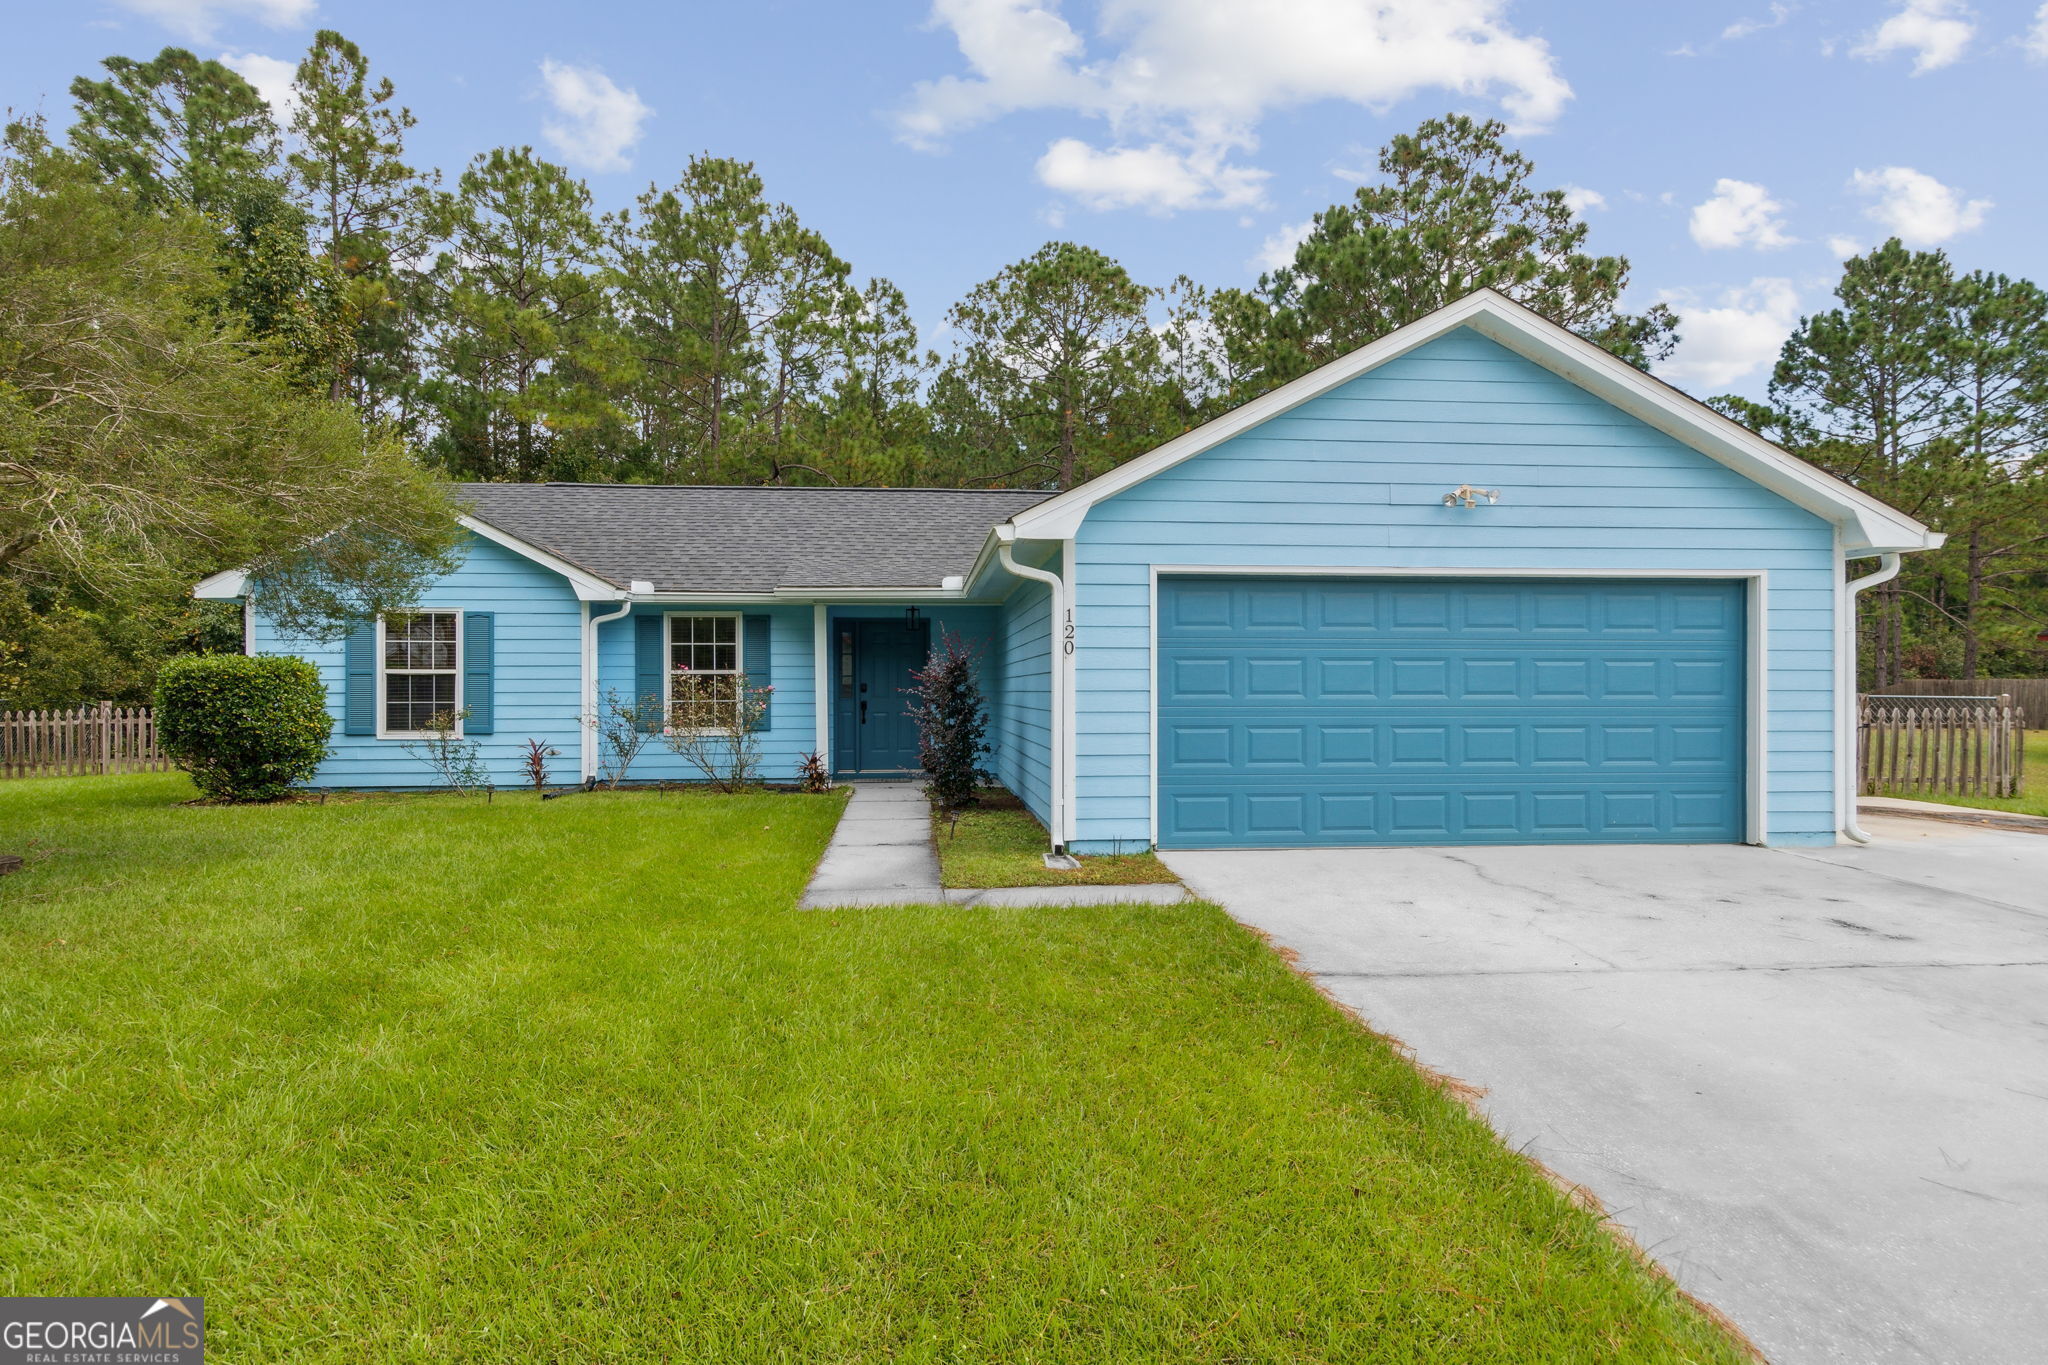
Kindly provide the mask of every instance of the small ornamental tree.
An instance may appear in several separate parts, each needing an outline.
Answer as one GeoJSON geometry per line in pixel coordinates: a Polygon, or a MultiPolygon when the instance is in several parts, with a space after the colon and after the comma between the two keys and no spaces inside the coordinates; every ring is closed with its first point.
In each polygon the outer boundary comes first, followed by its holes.
{"type": "Polygon", "coordinates": [[[616,790],[658,726],[663,706],[658,696],[650,696],[634,701],[622,697],[613,689],[607,689],[598,712],[585,720],[597,733],[600,746],[600,778],[608,789],[616,790]]]}
{"type": "Polygon", "coordinates": [[[693,766],[720,792],[737,792],[754,783],[761,763],[760,727],[772,701],[773,686],[750,684],[746,675],[699,674],[683,668],[672,675],[670,708],[662,732],[663,744],[693,766]]]}
{"type": "Polygon", "coordinates": [[[921,765],[927,775],[926,792],[944,810],[953,811],[974,801],[977,787],[994,781],[982,766],[982,759],[993,751],[986,739],[989,716],[976,674],[974,652],[960,636],[944,631],[922,670],[913,671],[909,713],[918,728],[921,765]]]}
{"type": "Polygon", "coordinates": [[[444,786],[458,796],[489,786],[490,778],[481,756],[481,742],[463,738],[459,730],[470,711],[465,708],[459,711],[436,712],[426,723],[419,739],[400,743],[401,750],[423,762],[439,776],[444,786]]]}
{"type": "Polygon", "coordinates": [[[159,741],[165,752],[189,773],[205,798],[234,802],[273,801],[310,776],[326,754],[333,721],[326,708],[326,692],[315,666],[299,658],[198,655],[169,659],[159,671],[154,701],[159,741]]]}

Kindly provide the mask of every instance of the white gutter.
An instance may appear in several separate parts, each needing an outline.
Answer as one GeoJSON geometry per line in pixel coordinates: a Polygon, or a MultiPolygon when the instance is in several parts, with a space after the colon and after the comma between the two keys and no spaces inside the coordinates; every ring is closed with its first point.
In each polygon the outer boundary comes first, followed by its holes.
{"type": "Polygon", "coordinates": [[[597,769],[598,677],[598,625],[624,617],[632,609],[633,597],[627,594],[615,610],[603,616],[593,617],[591,601],[582,601],[582,713],[580,717],[580,778],[585,782],[596,776],[597,769]]]}
{"type": "Polygon", "coordinates": [[[1013,555],[1014,528],[1005,525],[996,528],[1003,537],[998,547],[998,559],[1005,569],[1018,577],[1046,584],[1050,590],[1048,628],[1050,703],[1049,739],[1050,787],[1049,797],[1051,818],[1048,822],[1052,852],[1063,853],[1068,839],[1068,804],[1066,798],[1066,733],[1069,725],[1066,710],[1065,667],[1061,634],[1066,608],[1066,582],[1060,574],[1016,562],[1013,555]]]}
{"type": "Polygon", "coordinates": [[[1860,712],[1860,699],[1858,687],[1856,597],[1861,592],[1891,580],[1901,571],[1900,553],[1885,553],[1880,556],[1880,567],[1870,574],[1848,581],[1843,592],[1844,609],[1838,627],[1841,634],[1839,647],[1846,666],[1846,677],[1840,701],[1842,721],[1840,727],[1845,751],[1839,771],[1843,772],[1842,817],[1841,833],[1859,844],[1870,844],[1872,836],[1859,825],[1857,811],[1858,779],[1856,759],[1860,712]]]}

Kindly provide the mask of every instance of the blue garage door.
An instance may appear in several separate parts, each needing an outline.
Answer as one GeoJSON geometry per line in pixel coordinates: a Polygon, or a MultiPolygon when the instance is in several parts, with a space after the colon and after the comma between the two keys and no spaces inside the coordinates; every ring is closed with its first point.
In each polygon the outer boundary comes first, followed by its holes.
{"type": "Polygon", "coordinates": [[[1744,836],[1744,587],[1731,581],[1242,578],[1162,578],[1159,591],[1158,698],[1160,845],[1171,848],[1386,844],[1740,841],[1744,836]]]}

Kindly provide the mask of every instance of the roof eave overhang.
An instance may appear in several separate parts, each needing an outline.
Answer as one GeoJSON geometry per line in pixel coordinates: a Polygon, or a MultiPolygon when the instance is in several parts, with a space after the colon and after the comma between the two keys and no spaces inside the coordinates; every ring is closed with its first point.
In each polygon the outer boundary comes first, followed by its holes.
{"type": "MultiPolygon", "coordinates": [[[[1844,554],[1865,555],[1937,548],[1945,538],[1897,510],[1785,452],[1712,409],[1492,290],[1481,290],[1401,328],[1082,485],[1017,514],[1000,531],[1023,540],[1061,540],[1073,537],[1092,506],[1319,396],[1461,326],[1468,326],[1837,526],[1844,554]]],[[[998,538],[992,535],[982,557],[992,554],[998,538]]]]}
{"type": "Polygon", "coordinates": [[[243,599],[248,593],[248,574],[239,568],[213,574],[195,584],[191,590],[191,595],[197,600],[231,601],[243,599]]]}
{"type": "Polygon", "coordinates": [[[462,515],[458,519],[460,525],[474,534],[558,573],[568,580],[578,600],[612,602],[630,599],[632,595],[628,590],[542,548],[473,515],[462,515]]]}
{"type": "Polygon", "coordinates": [[[969,602],[975,600],[965,587],[927,586],[905,586],[845,587],[779,587],[769,592],[720,591],[710,590],[640,592],[632,594],[632,600],[638,603],[665,605],[836,603],[882,603],[969,602]]]}

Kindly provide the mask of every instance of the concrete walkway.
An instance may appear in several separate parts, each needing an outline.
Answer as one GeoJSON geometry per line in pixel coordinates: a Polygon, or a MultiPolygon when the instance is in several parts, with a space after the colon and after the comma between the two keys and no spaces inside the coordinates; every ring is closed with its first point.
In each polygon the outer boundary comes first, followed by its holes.
{"type": "Polygon", "coordinates": [[[853,793],[831,841],[798,907],[807,909],[881,905],[934,904],[943,902],[938,861],[931,842],[929,802],[919,787],[911,783],[862,783],[851,784],[853,793]]]}
{"type": "Polygon", "coordinates": [[[1864,797],[1859,799],[1858,808],[1862,814],[1884,816],[1940,820],[1986,828],[2005,829],[2048,835],[2048,817],[1988,808],[1977,808],[1899,798],[1864,797]]]}
{"type": "Polygon", "coordinates": [[[940,904],[1016,907],[1054,907],[1143,903],[1173,904],[1189,897],[1180,884],[1113,886],[1065,886],[946,890],[941,887],[939,864],[931,842],[929,803],[916,783],[851,783],[853,794],[811,882],[799,902],[799,909],[940,904]]]}

